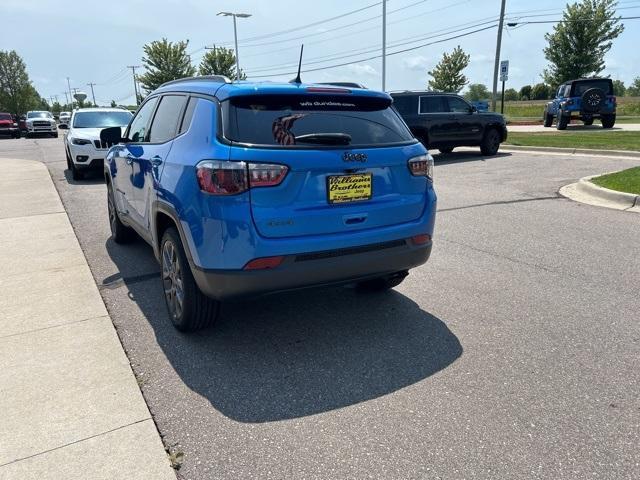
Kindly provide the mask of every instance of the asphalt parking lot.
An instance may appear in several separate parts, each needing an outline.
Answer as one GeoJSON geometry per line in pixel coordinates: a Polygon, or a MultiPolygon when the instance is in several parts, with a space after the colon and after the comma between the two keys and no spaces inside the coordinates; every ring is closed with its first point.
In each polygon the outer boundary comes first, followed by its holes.
{"type": "Polygon", "coordinates": [[[66,169],[62,139],[0,140],[0,157],[33,159],[46,162],[164,441],[174,454],[185,454],[178,475],[186,479],[235,478],[624,479],[640,478],[640,241],[640,215],[579,204],[558,196],[557,189],[583,176],[640,165],[640,160],[507,152],[491,159],[466,152],[437,157],[436,176],[439,207],[432,258],[394,291],[379,295],[362,295],[343,287],[285,294],[224,306],[221,321],[212,329],[186,336],[175,331],[165,313],[157,266],[150,247],[140,241],[124,247],[109,241],[105,188],[99,176],[75,183],[66,169]]]}

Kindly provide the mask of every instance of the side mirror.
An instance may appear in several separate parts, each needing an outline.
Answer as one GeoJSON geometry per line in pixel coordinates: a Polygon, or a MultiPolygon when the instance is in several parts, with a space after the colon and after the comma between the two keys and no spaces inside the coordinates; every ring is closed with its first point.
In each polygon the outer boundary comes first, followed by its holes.
{"type": "Polygon", "coordinates": [[[122,139],[122,132],[121,127],[110,127],[101,130],[100,135],[100,139],[101,143],[104,148],[109,148],[112,146],[122,142],[126,142],[126,139],[122,139]]]}

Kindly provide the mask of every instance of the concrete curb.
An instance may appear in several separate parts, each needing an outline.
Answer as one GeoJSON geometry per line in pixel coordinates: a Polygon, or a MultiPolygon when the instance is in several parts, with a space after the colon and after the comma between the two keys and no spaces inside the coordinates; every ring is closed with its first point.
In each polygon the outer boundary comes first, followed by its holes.
{"type": "Polygon", "coordinates": [[[571,184],[561,188],[559,193],[564,196],[578,202],[620,210],[640,213],[640,195],[631,194],[617,191],[601,187],[591,182],[592,179],[605,174],[594,175],[581,178],[577,183],[571,184]]]}
{"type": "Polygon", "coordinates": [[[51,480],[63,478],[67,480],[130,478],[172,480],[176,478],[157,430],[63,205],[46,166],[38,161],[0,158],[0,263],[3,267],[0,285],[0,408],[4,415],[0,428],[0,439],[11,439],[0,450],[0,479],[51,480]]]}
{"type": "Polygon", "coordinates": [[[539,152],[560,153],[570,155],[601,155],[621,157],[640,158],[640,152],[635,151],[613,150],[586,149],[578,148],[541,147],[533,146],[520,146],[504,144],[501,148],[502,151],[522,151],[539,152]]]}

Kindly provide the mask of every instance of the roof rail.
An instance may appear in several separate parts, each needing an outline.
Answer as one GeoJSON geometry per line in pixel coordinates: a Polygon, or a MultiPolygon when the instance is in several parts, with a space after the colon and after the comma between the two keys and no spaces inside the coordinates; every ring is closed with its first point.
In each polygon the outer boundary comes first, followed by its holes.
{"type": "Polygon", "coordinates": [[[186,77],[178,79],[163,83],[159,88],[166,86],[184,82],[193,81],[211,81],[221,83],[232,83],[230,79],[223,75],[204,75],[202,76],[186,77]]]}

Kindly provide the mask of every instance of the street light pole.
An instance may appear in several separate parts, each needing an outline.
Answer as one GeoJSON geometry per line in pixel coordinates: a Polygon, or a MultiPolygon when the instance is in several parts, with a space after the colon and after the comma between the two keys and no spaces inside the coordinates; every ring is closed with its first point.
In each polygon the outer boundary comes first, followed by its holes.
{"type": "Polygon", "coordinates": [[[240,72],[239,53],[238,47],[237,28],[237,18],[246,18],[251,17],[251,14],[242,13],[226,12],[219,12],[216,16],[229,16],[233,17],[234,35],[235,50],[236,66],[236,78],[240,80],[240,76],[241,70],[240,72]]]}
{"type": "Polygon", "coordinates": [[[139,105],[139,97],[135,71],[137,67],[138,68],[142,68],[139,66],[127,66],[127,68],[131,68],[132,70],[134,86],[134,90],[136,101],[136,105],[139,105]]]}
{"type": "Polygon", "coordinates": [[[502,0],[501,5],[500,21],[499,22],[497,40],[495,60],[494,69],[493,86],[492,95],[492,111],[496,111],[496,101],[498,81],[499,66],[501,50],[502,35],[503,31],[505,11],[506,4],[506,0],[502,0]]]}
{"type": "Polygon", "coordinates": [[[69,92],[69,97],[71,104],[70,102],[71,108],[72,111],[73,109],[73,97],[71,91],[70,83],[70,79],[71,78],[67,77],[68,88],[69,92]]]}
{"type": "Polygon", "coordinates": [[[94,106],[98,106],[97,105],[94,92],[94,85],[96,85],[96,84],[91,82],[86,85],[90,86],[92,94],[93,102],[94,106]]]}
{"type": "Polygon", "coordinates": [[[386,0],[383,0],[382,3],[383,14],[382,15],[382,23],[383,21],[382,28],[382,91],[386,91],[386,0]]]}

